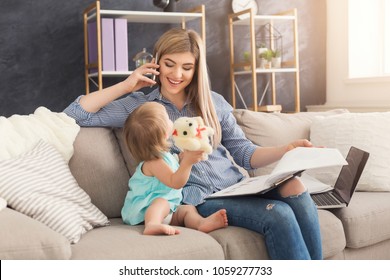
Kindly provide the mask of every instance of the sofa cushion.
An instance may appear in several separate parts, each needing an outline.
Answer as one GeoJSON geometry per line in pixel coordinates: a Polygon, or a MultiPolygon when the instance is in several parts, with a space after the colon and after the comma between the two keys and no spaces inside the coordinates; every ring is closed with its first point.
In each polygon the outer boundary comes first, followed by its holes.
{"type": "MultiPolygon", "coordinates": [[[[357,260],[389,260],[390,258],[390,241],[389,239],[366,247],[356,249],[347,247],[343,252],[343,256],[338,259],[357,260]]],[[[384,261],[387,262],[389,261],[384,261]]]]}
{"type": "Polygon", "coordinates": [[[223,259],[224,255],[221,246],[210,236],[202,232],[186,228],[180,227],[180,234],[171,236],[165,235],[152,236],[142,234],[144,226],[131,226],[123,224],[122,219],[112,219],[110,227],[99,228],[94,230],[83,236],[82,241],[72,246],[72,259],[112,259],[117,260],[121,259],[130,260],[149,260],[153,259],[157,260],[192,259],[202,260],[211,259],[223,259]]]}
{"type": "Polygon", "coordinates": [[[311,123],[315,120],[317,116],[329,116],[348,112],[348,110],[342,109],[337,109],[324,112],[303,112],[291,114],[283,113],[270,113],[258,112],[242,109],[236,109],[233,113],[248,139],[249,139],[256,144],[262,146],[269,146],[282,145],[301,138],[309,139],[311,123]]]}
{"type": "Polygon", "coordinates": [[[390,238],[390,193],[386,192],[355,192],[348,207],[331,211],[342,221],[346,237],[346,241],[347,247],[354,248],[360,248],[372,245],[390,238]]]}
{"type": "Polygon", "coordinates": [[[40,140],[36,146],[30,151],[17,157],[0,161],[0,172],[2,178],[0,181],[0,196],[6,199],[10,207],[43,223],[52,229],[65,236],[71,242],[78,242],[82,234],[96,226],[103,226],[108,224],[108,219],[103,213],[92,204],[90,198],[78,185],[71,173],[67,164],[64,159],[56,149],[50,144],[40,140]]]}
{"type": "MultiPolygon", "coordinates": [[[[242,109],[237,109],[233,112],[237,122],[243,130],[247,138],[259,146],[271,146],[284,145],[298,139],[309,139],[311,123],[319,116],[329,116],[337,114],[347,113],[348,111],[344,109],[337,109],[324,112],[303,112],[291,114],[283,113],[270,113],[258,112],[242,109]]],[[[269,174],[272,170],[275,164],[270,165],[259,169],[254,172],[250,172],[251,176],[269,174]]]]}
{"type": "MultiPolygon", "coordinates": [[[[226,259],[269,259],[263,236],[255,232],[242,228],[230,226],[222,230],[218,230],[208,233],[220,243],[224,251],[226,259]]],[[[343,227],[341,221],[330,212],[325,210],[318,210],[320,225],[323,248],[323,257],[326,259],[330,258],[342,252],[346,244],[343,227]]]]}
{"type": "Polygon", "coordinates": [[[322,242],[323,246],[323,258],[328,259],[340,253],[344,250],[346,244],[346,240],[344,231],[343,226],[341,222],[335,215],[330,212],[326,210],[318,210],[322,242]]]}
{"type": "MultiPolygon", "coordinates": [[[[374,113],[353,113],[325,118],[319,118],[312,122],[310,140],[316,145],[321,145],[339,149],[342,154],[346,156],[351,145],[371,153],[368,160],[357,187],[357,190],[366,191],[390,191],[390,173],[388,169],[390,165],[390,112],[376,112],[374,113]]],[[[338,176],[340,168],[330,168],[316,171],[315,177],[329,184],[333,184],[338,176]]]]}
{"type": "Polygon", "coordinates": [[[120,149],[126,164],[126,166],[130,175],[133,175],[136,169],[137,165],[137,163],[132,155],[129,150],[124,139],[123,134],[123,128],[115,128],[114,131],[116,137],[119,144],[120,149]]]}
{"type": "Polygon", "coordinates": [[[226,260],[242,260],[246,259],[253,260],[264,260],[269,259],[268,253],[265,244],[263,236],[253,231],[243,228],[231,226],[223,229],[213,231],[209,233],[214,239],[216,239],[223,249],[226,260]]]}
{"type": "Polygon", "coordinates": [[[92,201],[104,214],[110,218],[121,216],[121,211],[128,188],[129,173],[128,173],[120,150],[112,129],[108,128],[82,127],[75,141],[74,146],[75,152],[69,163],[71,171],[78,183],[89,195],[92,201]]]}
{"type": "Polygon", "coordinates": [[[49,259],[69,259],[71,255],[71,246],[69,242],[65,237],[49,228],[43,224],[27,216],[9,208],[5,208],[0,213],[0,219],[1,223],[0,230],[0,254],[0,260],[15,260],[19,259],[28,260],[36,259],[40,260],[49,259]]]}

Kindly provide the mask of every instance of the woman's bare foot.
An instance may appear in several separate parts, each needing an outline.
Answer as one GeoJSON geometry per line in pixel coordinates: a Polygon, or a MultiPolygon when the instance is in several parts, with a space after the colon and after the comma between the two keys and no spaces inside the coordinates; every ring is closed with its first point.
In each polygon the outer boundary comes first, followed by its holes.
{"type": "Polygon", "coordinates": [[[217,229],[223,228],[228,226],[228,220],[227,216],[226,211],[225,209],[222,209],[207,217],[202,219],[198,228],[198,230],[207,233],[217,229]]]}
{"type": "Polygon", "coordinates": [[[177,229],[169,225],[163,224],[147,224],[149,225],[145,225],[145,228],[143,234],[146,235],[159,235],[163,234],[168,235],[173,235],[178,234],[181,232],[177,229]]]}

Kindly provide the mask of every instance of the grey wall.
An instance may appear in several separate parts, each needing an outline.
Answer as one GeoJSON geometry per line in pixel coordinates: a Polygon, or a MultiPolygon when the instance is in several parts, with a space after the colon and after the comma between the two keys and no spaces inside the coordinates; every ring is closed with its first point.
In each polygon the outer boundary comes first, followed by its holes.
{"type": "MultiPolygon", "coordinates": [[[[85,93],[85,85],[83,73],[83,65],[84,61],[82,12],[93,0],[64,1],[40,0],[0,0],[0,116],[8,116],[15,114],[30,114],[39,106],[44,106],[54,111],[61,111],[79,95],[85,93]]],[[[260,14],[274,13],[292,8],[298,8],[300,61],[301,69],[301,101],[303,111],[305,105],[322,104],[325,100],[325,36],[326,0],[258,1],[260,14]]],[[[206,25],[207,55],[213,89],[230,101],[229,48],[227,14],[231,12],[231,0],[181,0],[177,6],[179,12],[204,3],[206,7],[206,25]]],[[[150,24],[129,25],[130,58],[144,47],[151,50],[156,39],[169,26],[150,24]]],[[[161,11],[153,5],[153,0],[101,0],[102,9],[119,9],[161,11]]],[[[292,110],[293,106],[292,98],[293,83],[290,77],[284,77],[279,81],[278,102],[287,110],[292,110]]],[[[248,81],[244,81],[242,91],[247,93],[250,88],[248,81]]],[[[106,85],[117,81],[105,79],[106,85]]]]}

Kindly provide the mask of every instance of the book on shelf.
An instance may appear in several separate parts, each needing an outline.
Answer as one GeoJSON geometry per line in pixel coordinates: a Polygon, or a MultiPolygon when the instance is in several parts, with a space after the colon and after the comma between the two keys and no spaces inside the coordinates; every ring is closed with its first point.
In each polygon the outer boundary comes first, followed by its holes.
{"type": "Polygon", "coordinates": [[[206,199],[221,197],[234,196],[248,195],[263,194],[297,176],[300,176],[305,170],[346,165],[347,162],[338,149],[330,148],[311,148],[297,147],[284,154],[270,174],[256,177],[247,178],[227,188],[213,194],[206,199]]]}
{"type": "Polygon", "coordinates": [[[115,67],[116,71],[127,71],[129,70],[128,59],[128,39],[127,20],[125,19],[121,19],[117,18],[114,20],[115,40],[115,67]]]}
{"type": "Polygon", "coordinates": [[[264,106],[259,106],[258,109],[259,112],[281,112],[282,110],[282,106],[280,105],[262,105],[264,106]]]}
{"type": "MultiPolygon", "coordinates": [[[[89,64],[93,64],[98,62],[97,38],[97,28],[96,21],[92,22],[88,22],[87,27],[88,50],[88,60],[89,64]]],[[[95,73],[97,72],[97,68],[90,68],[88,73],[95,73]]]]}
{"type": "Polygon", "coordinates": [[[115,71],[115,49],[114,44],[115,46],[114,39],[114,19],[110,18],[102,18],[101,21],[101,29],[102,51],[102,70],[105,71],[115,71]]]}
{"type": "MultiPolygon", "coordinates": [[[[128,71],[128,42],[127,19],[121,19],[103,18],[101,21],[101,35],[102,57],[102,71],[128,71]]],[[[98,62],[97,37],[97,27],[96,20],[92,22],[88,22],[87,27],[88,49],[88,54],[89,64],[93,64],[98,62]]],[[[89,73],[93,73],[97,72],[97,68],[90,68],[89,73]]]]}

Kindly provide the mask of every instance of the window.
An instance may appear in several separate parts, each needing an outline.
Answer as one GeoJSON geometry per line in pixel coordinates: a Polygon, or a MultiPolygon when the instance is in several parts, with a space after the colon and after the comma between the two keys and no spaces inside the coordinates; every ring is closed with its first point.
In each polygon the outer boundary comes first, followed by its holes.
{"type": "Polygon", "coordinates": [[[349,62],[349,78],[366,78],[390,76],[390,1],[386,0],[349,0],[348,34],[349,62]]]}

